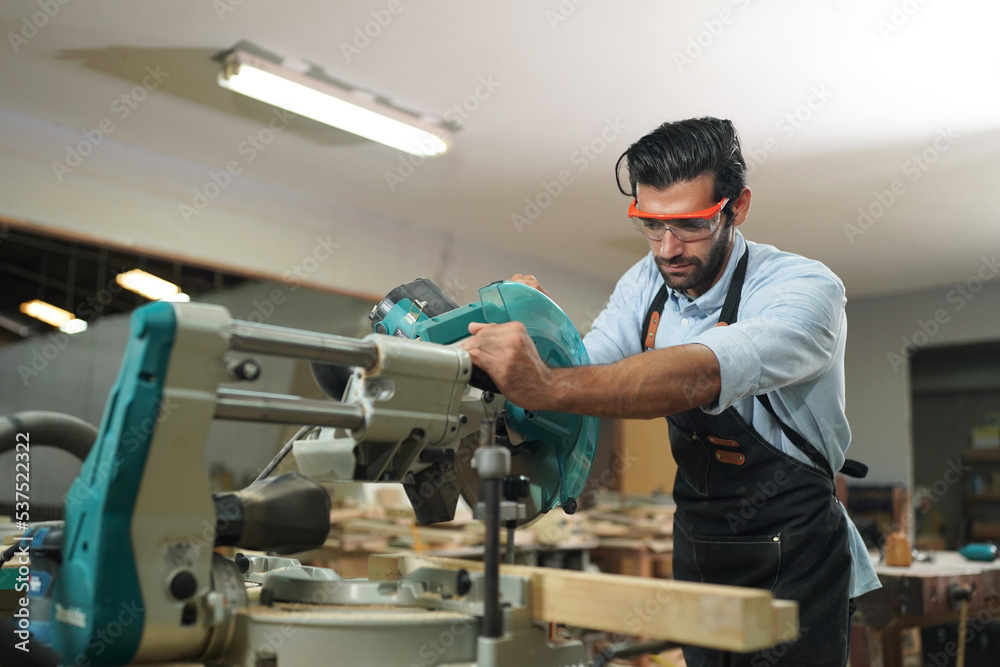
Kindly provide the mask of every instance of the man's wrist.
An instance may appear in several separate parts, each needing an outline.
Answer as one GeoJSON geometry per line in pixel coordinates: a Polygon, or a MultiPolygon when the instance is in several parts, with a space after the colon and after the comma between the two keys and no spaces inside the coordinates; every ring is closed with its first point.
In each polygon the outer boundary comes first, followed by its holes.
{"type": "Polygon", "coordinates": [[[573,385],[572,380],[573,368],[550,368],[547,374],[546,381],[543,385],[544,396],[542,398],[546,410],[558,412],[570,412],[573,385]]]}

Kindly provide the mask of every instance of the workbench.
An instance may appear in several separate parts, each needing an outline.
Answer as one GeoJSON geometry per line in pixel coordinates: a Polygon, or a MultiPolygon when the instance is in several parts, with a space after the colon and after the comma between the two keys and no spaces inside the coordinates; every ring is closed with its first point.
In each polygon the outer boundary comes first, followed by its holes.
{"type": "MultiPolygon", "coordinates": [[[[883,587],[857,599],[858,609],[852,621],[851,654],[850,667],[903,667],[902,636],[907,629],[959,624],[960,604],[949,594],[949,590],[962,589],[971,591],[968,608],[969,628],[982,627],[1000,615],[1000,562],[981,562],[969,561],[954,551],[927,552],[932,560],[925,562],[914,561],[910,567],[893,567],[876,563],[876,570],[883,587]]],[[[999,654],[995,664],[1000,664],[999,654]]]]}

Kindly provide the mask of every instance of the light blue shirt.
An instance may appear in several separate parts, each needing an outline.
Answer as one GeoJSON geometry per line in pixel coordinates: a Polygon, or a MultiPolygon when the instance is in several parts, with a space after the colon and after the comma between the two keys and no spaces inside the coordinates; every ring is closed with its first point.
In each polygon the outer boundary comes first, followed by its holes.
{"type": "MultiPolygon", "coordinates": [[[[655,348],[698,342],[710,348],[719,360],[722,387],[718,401],[700,408],[708,414],[719,414],[732,406],[764,438],[787,454],[812,466],[810,459],[789,441],[773,418],[754,397],[767,393],[779,418],[820,450],[836,471],[842,466],[851,435],[845,412],[844,354],[847,330],[844,287],[839,278],[822,263],[779,250],[772,246],[749,242],[736,229],[733,249],[721,278],[706,292],[693,300],[670,288],[655,338],[655,348]],[[737,263],[748,245],[750,253],[737,322],[727,327],[715,327],[737,263]]],[[[583,342],[593,364],[607,364],[641,353],[642,321],[663,281],[651,252],[623,275],[583,342]]],[[[853,565],[850,597],[856,597],[881,586],[860,534],[848,516],[853,565]]]]}

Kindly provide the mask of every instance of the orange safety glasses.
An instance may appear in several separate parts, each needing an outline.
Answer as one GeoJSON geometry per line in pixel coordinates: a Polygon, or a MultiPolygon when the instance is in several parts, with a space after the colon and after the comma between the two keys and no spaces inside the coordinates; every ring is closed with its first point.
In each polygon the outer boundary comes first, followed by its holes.
{"type": "Polygon", "coordinates": [[[679,240],[683,242],[690,242],[705,239],[713,235],[721,219],[721,211],[728,202],[729,198],[724,198],[715,205],[706,209],[690,213],[666,214],[655,214],[642,211],[636,207],[637,199],[630,204],[628,214],[637,230],[652,241],[662,241],[664,235],[668,230],[679,240]],[[666,220],[681,220],[686,222],[679,224],[668,224],[666,220]]]}

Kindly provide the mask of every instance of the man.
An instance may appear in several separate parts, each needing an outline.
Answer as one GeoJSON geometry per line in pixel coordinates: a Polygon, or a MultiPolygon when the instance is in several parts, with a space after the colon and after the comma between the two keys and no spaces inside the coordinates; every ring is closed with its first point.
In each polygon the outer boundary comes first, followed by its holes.
{"type": "MultiPolygon", "coordinates": [[[[618,162],[628,168],[629,189],[618,188],[632,199],[628,215],[648,241],[651,252],[624,274],[584,342],[594,365],[556,370],[545,366],[520,323],[472,325],[465,344],[474,362],[491,376],[507,399],[521,407],[620,418],[668,417],[671,449],[679,467],[675,483],[674,575],[676,579],[762,588],[800,603],[800,641],[740,658],[746,665],[846,665],[850,599],[880,586],[860,536],[835,497],[833,473],[842,468],[851,434],[844,413],[845,292],[841,281],[821,263],[745,240],[737,228],[745,222],[752,202],[738,136],[730,121],[702,118],[664,124],[629,147],[618,162]]],[[[716,664],[713,651],[684,649],[688,666],[716,664]]],[[[514,279],[540,288],[534,277],[517,275],[514,279]]]]}

